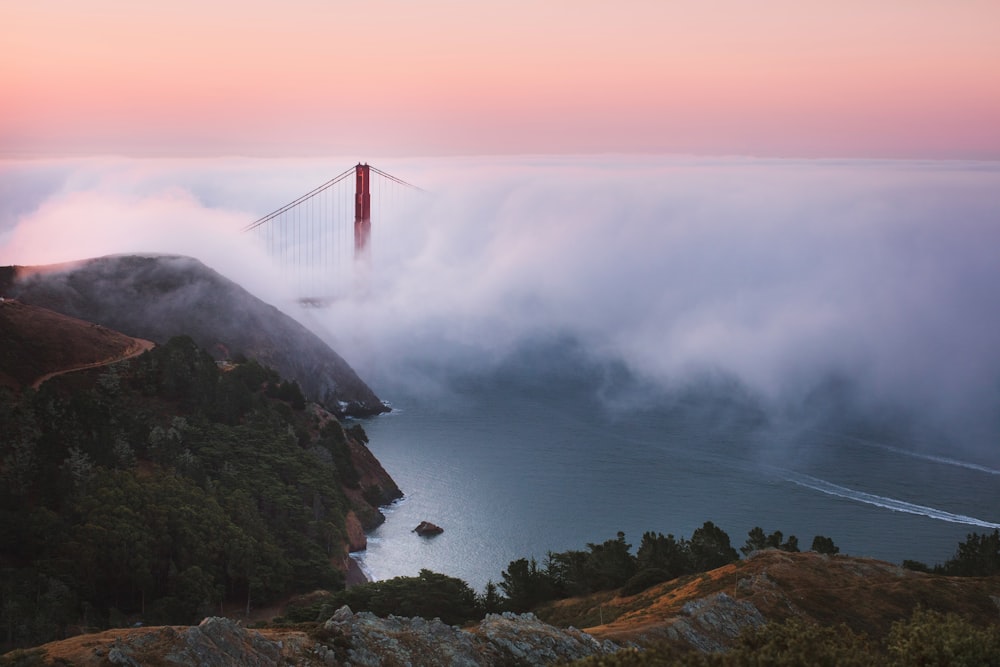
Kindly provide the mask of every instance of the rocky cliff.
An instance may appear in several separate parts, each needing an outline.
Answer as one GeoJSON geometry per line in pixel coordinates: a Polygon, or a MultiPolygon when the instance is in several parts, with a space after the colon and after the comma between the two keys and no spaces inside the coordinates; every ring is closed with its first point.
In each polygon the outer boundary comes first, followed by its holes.
{"type": "Polygon", "coordinates": [[[194,259],[176,256],[111,256],[51,267],[4,267],[0,272],[0,295],[114,329],[127,335],[162,343],[177,335],[190,335],[198,345],[220,359],[241,353],[277,370],[283,377],[296,380],[306,395],[337,415],[365,416],[388,411],[387,407],[334,350],[295,320],[194,259]]]}

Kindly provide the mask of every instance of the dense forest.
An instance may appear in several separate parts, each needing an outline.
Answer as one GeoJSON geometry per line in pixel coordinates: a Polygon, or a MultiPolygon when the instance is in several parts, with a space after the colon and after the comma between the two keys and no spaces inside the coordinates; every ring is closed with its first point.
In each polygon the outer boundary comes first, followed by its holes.
{"type": "MultiPolygon", "coordinates": [[[[347,430],[332,416],[306,403],[297,383],[283,381],[276,373],[244,358],[221,368],[189,338],[179,337],[136,358],[97,370],[66,374],[19,393],[0,388],[0,579],[0,645],[32,645],[84,629],[135,624],[196,623],[204,614],[243,611],[299,591],[343,588],[344,576],[335,566],[346,554],[345,516],[352,506],[343,489],[358,488],[359,476],[352,462],[349,439],[366,440],[360,425],[347,430]]],[[[383,489],[357,489],[376,505],[392,500],[381,496],[383,489]]]]}

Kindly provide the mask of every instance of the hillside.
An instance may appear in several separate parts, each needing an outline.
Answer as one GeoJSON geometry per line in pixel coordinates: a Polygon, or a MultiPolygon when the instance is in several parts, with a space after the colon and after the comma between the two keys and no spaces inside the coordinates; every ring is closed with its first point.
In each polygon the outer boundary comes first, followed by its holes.
{"type": "Polygon", "coordinates": [[[99,366],[136,355],[152,347],[152,342],[130,337],[108,328],[10,299],[5,299],[0,302],[0,384],[15,389],[37,385],[45,378],[56,373],[99,366]]]}
{"type": "Polygon", "coordinates": [[[691,647],[703,650],[716,650],[730,647],[741,629],[793,618],[830,626],[842,623],[855,631],[882,638],[894,622],[908,618],[918,606],[994,623],[1000,614],[1000,577],[949,577],[911,571],[892,564],[871,559],[780,551],[772,548],[707,573],[683,577],[651,587],[637,595],[622,597],[611,591],[550,603],[537,611],[540,618],[554,624],[581,627],[597,638],[645,643],[666,640],[682,648],[691,647]]]}
{"type": "Polygon", "coordinates": [[[116,630],[59,641],[11,657],[10,665],[75,665],[79,667],[101,667],[111,664],[140,665],[172,665],[182,667],[227,667],[295,665],[305,667],[342,664],[435,666],[452,665],[495,667],[542,665],[613,653],[618,647],[608,642],[600,642],[577,630],[556,628],[539,621],[531,615],[492,615],[465,631],[437,620],[376,617],[368,613],[353,614],[346,606],[322,624],[293,629],[247,629],[226,618],[207,618],[195,627],[164,627],[116,630]]]}
{"type": "Polygon", "coordinates": [[[246,290],[192,258],[175,256],[125,256],[104,257],[49,267],[0,267],[0,296],[13,297],[26,304],[35,305],[162,344],[174,336],[187,335],[218,360],[242,354],[278,371],[284,377],[298,382],[306,396],[337,415],[365,416],[388,411],[387,407],[334,350],[295,320],[250,294],[246,290]]]}
{"type": "MultiPolygon", "coordinates": [[[[208,613],[245,616],[257,608],[315,588],[342,589],[351,551],[365,548],[365,532],[383,520],[377,508],[402,495],[365,445],[367,438],[360,426],[344,427],[333,414],[304,400],[298,385],[253,361],[220,366],[189,338],[177,337],[138,356],[50,378],[35,391],[16,392],[0,387],[0,592],[4,599],[0,609],[0,646],[25,646],[94,629],[141,623],[194,623],[208,613]]],[[[54,330],[33,342],[43,358],[55,355],[46,350],[72,344],[79,325],[54,330]]]]}
{"type": "MultiPolygon", "coordinates": [[[[209,618],[196,627],[160,627],[119,629],[51,643],[20,657],[39,665],[75,664],[80,665],[132,664],[126,658],[145,664],[209,665],[352,664],[473,665],[546,664],[595,656],[584,665],[645,665],[633,654],[625,653],[620,661],[605,657],[623,646],[656,646],[656,654],[648,664],[673,664],[674,658],[685,658],[684,664],[757,664],[740,662],[704,662],[689,654],[722,651],[737,645],[739,633],[773,623],[806,623],[787,627],[791,633],[811,632],[821,640],[831,641],[829,633],[804,630],[813,622],[850,642],[854,636],[836,628],[841,624],[875,642],[857,645],[876,652],[863,655],[859,664],[881,664],[879,644],[890,632],[894,623],[943,622],[943,616],[919,616],[918,609],[957,614],[972,624],[958,627],[960,632],[996,622],[1000,600],[1000,578],[958,578],[907,571],[888,563],[868,559],[766,550],[744,561],[656,586],[635,596],[619,597],[613,592],[563,600],[540,609],[537,615],[496,614],[463,629],[417,618],[379,617],[342,608],[324,622],[248,630],[228,620],[209,618]],[[571,627],[604,614],[606,623],[579,631],[571,627]]],[[[911,654],[933,649],[933,640],[924,637],[907,646],[911,654]]],[[[836,646],[816,646],[816,655],[831,655],[836,646]]],[[[782,653],[783,647],[771,645],[768,650],[782,653]]],[[[807,664],[787,661],[760,664],[807,664]]]]}

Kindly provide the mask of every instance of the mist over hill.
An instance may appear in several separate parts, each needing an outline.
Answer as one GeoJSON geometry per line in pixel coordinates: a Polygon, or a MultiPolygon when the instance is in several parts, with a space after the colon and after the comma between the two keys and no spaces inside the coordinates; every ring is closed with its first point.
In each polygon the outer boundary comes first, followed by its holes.
{"type": "Polygon", "coordinates": [[[299,323],[195,259],[189,257],[124,255],[103,257],[55,267],[11,267],[0,275],[0,289],[6,296],[115,329],[125,334],[162,343],[177,335],[188,335],[218,359],[244,353],[299,383],[305,394],[337,415],[372,415],[388,409],[339,354],[299,323]]]}

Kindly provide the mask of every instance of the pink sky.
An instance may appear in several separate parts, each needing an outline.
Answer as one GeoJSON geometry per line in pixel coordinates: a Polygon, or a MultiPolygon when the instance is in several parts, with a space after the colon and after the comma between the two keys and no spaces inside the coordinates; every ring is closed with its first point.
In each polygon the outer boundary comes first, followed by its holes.
{"type": "Polygon", "coordinates": [[[810,157],[1000,158],[1000,3],[995,0],[770,0],[621,0],[449,0],[293,0],[288,2],[177,0],[162,2],[34,0],[0,4],[0,155],[122,153],[127,154],[256,155],[357,154],[364,156],[523,153],[645,152],[810,157]]]}

